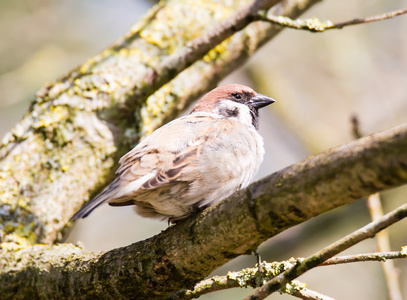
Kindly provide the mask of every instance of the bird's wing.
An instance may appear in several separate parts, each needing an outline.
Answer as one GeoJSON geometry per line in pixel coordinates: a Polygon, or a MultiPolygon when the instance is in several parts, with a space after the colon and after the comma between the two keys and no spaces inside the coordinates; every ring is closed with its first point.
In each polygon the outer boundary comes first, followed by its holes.
{"type": "Polygon", "coordinates": [[[105,202],[109,202],[110,205],[116,206],[129,205],[134,204],[133,200],[140,191],[159,188],[179,181],[190,182],[194,180],[199,174],[197,163],[204,144],[209,143],[217,138],[218,132],[216,125],[216,119],[208,115],[198,116],[189,115],[173,121],[156,130],[129,152],[120,159],[120,166],[116,172],[117,178],[100,194],[88,203],[71,218],[71,220],[85,217],[91,213],[94,209],[105,202]]]}
{"type": "Polygon", "coordinates": [[[156,131],[131,151],[121,158],[120,162],[121,166],[117,171],[119,178],[125,183],[138,181],[140,185],[136,188],[145,190],[158,188],[179,181],[193,181],[198,172],[197,167],[198,158],[201,154],[204,145],[214,140],[218,135],[213,117],[205,116],[198,118],[192,116],[188,116],[176,120],[161,128],[156,131]],[[138,179],[143,178],[143,183],[138,179]],[[152,176],[145,176],[148,174],[152,176]]]}

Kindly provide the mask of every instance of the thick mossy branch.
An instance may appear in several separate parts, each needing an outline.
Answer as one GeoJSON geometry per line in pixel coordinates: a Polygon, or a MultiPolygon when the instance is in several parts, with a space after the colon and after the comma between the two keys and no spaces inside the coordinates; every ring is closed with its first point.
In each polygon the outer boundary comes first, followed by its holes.
{"type": "MultiPolygon", "coordinates": [[[[58,80],[42,88],[23,119],[4,138],[0,147],[0,242],[15,240],[16,244],[33,243],[54,243],[62,234],[68,225],[69,218],[109,180],[115,168],[118,158],[135,145],[140,136],[147,134],[175,116],[198,96],[216,85],[218,81],[240,65],[262,45],[276,35],[282,29],[264,22],[255,22],[238,32],[253,20],[250,16],[256,8],[264,9],[276,2],[272,0],[193,1],[181,0],[171,0],[158,3],[143,20],[132,28],[124,38],[58,80]],[[234,15],[240,9],[242,14],[234,15]]],[[[296,17],[318,1],[314,0],[285,2],[272,8],[275,14],[296,17]]]]}
{"type": "Polygon", "coordinates": [[[197,216],[188,219],[147,240],[122,248],[103,253],[92,253],[68,245],[31,247],[15,251],[8,251],[1,256],[0,267],[0,295],[22,297],[29,293],[40,293],[37,287],[46,286],[49,298],[65,297],[73,299],[79,297],[153,299],[166,296],[182,289],[190,289],[215,269],[237,256],[250,252],[267,239],[288,228],[324,212],[356,200],[375,192],[407,183],[407,123],[392,129],[369,136],[311,157],[260,180],[215,206],[207,209],[197,216]]]}

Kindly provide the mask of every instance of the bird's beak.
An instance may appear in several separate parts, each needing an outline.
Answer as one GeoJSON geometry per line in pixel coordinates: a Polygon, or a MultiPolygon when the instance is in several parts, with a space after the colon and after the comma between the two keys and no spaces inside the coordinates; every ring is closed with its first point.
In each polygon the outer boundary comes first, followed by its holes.
{"type": "Polygon", "coordinates": [[[251,98],[249,102],[250,105],[257,109],[264,107],[271,104],[275,102],[275,100],[269,97],[262,94],[257,93],[255,97],[251,98]]]}

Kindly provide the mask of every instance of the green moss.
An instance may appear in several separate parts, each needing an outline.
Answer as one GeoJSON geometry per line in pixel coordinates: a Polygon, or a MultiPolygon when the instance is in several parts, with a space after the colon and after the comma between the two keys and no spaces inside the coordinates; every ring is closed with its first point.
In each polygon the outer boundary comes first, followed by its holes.
{"type": "Polygon", "coordinates": [[[211,50],[203,57],[203,61],[207,63],[209,63],[218,59],[222,59],[227,58],[224,56],[227,56],[227,52],[228,46],[232,38],[231,36],[230,38],[229,38],[225,40],[221,43],[216,46],[211,50]]]}

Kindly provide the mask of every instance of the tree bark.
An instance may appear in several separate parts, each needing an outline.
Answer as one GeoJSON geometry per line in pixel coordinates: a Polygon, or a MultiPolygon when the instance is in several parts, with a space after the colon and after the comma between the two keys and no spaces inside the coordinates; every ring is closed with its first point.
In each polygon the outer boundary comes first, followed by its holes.
{"type": "Polygon", "coordinates": [[[141,242],[107,252],[90,252],[70,244],[40,245],[3,253],[0,263],[0,294],[9,297],[58,298],[63,297],[69,299],[96,297],[102,299],[118,298],[153,299],[162,298],[184,288],[192,288],[194,284],[228,261],[242,254],[248,254],[264,241],[286,229],[327,211],[382,190],[407,183],[407,123],[397,127],[324,152],[286,168],[250,185],[247,189],[239,191],[227,199],[197,215],[169,228],[158,235],[141,242]]]}

